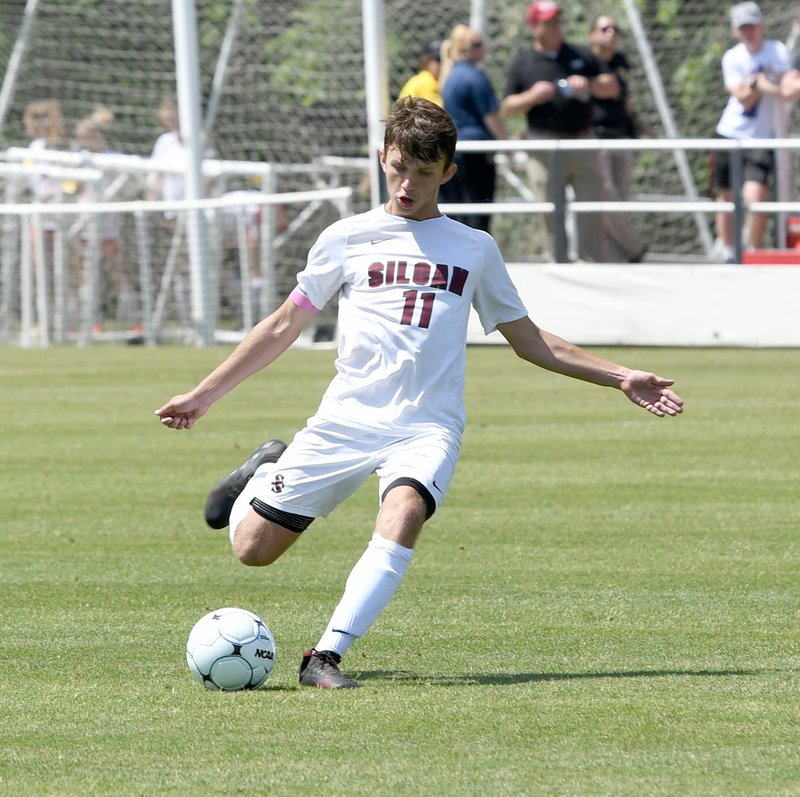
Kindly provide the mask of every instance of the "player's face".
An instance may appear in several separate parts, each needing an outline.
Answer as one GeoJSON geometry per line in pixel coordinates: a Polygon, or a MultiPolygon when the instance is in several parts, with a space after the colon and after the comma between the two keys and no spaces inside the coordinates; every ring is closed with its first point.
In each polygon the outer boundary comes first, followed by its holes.
{"type": "Polygon", "coordinates": [[[396,146],[390,146],[388,150],[381,152],[380,159],[385,176],[389,199],[385,206],[388,213],[415,220],[425,220],[440,215],[438,208],[438,194],[439,186],[450,179],[455,173],[457,167],[453,163],[445,169],[443,160],[431,163],[404,156],[396,146]]]}

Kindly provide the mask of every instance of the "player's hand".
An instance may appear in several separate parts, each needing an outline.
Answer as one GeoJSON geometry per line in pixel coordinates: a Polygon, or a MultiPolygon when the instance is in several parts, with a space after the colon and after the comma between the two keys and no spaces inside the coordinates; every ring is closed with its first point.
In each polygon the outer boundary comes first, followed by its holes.
{"type": "Polygon", "coordinates": [[[160,419],[163,425],[173,429],[191,429],[196,421],[208,411],[210,404],[201,402],[190,394],[183,394],[176,396],[154,412],[160,419]]]}
{"type": "Polygon", "coordinates": [[[675,416],[683,412],[684,401],[669,387],[674,384],[674,380],[664,378],[651,373],[640,371],[631,371],[620,385],[621,389],[631,401],[655,415],[661,417],[666,415],[675,416]]]}

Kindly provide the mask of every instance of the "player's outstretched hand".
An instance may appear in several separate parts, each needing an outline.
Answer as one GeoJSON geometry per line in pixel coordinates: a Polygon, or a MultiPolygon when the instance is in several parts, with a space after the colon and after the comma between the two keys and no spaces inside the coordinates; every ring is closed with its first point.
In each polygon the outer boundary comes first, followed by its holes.
{"type": "Polygon", "coordinates": [[[674,384],[674,380],[664,378],[651,373],[635,370],[630,372],[620,387],[627,397],[634,403],[655,415],[662,417],[666,415],[675,416],[683,412],[684,401],[669,387],[674,384]]]}
{"type": "Polygon", "coordinates": [[[176,396],[154,412],[160,419],[162,424],[173,429],[191,429],[196,421],[208,411],[210,405],[199,401],[190,394],[183,394],[176,396]]]}

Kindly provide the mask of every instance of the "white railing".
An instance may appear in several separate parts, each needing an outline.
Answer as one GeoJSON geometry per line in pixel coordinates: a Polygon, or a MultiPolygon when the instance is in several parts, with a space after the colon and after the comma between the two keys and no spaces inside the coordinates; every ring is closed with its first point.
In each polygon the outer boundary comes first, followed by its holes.
{"type": "MultiPolygon", "coordinates": [[[[640,212],[649,213],[694,213],[699,230],[708,228],[702,214],[733,213],[736,262],[742,262],[741,234],[746,212],[750,210],[767,213],[800,213],[800,202],[764,202],[748,204],[742,200],[740,191],[734,191],[734,200],[729,202],[700,198],[696,191],[685,197],[665,198],[654,201],[629,200],[625,201],[592,202],[569,200],[564,191],[550,201],[522,201],[486,203],[441,204],[443,212],[476,214],[497,213],[517,214],[534,213],[556,214],[564,217],[568,213],[595,213],[599,212],[622,213],[640,212]]],[[[776,151],[800,151],[800,138],[760,139],[743,139],[737,140],[717,138],[699,139],[602,139],[588,138],[584,139],[526,139],[503,141],[465,141],[458,144],[458,151],[495,153],[500,164],[508,172],[507,153],[551,152],[555,161],[563,152],[572,151],[728,151],[732,152],[731,165],[731,177],[734,185],[742,185],[741,155],[745,149],[772,149],[776,151]]],[[[555,262],[567,262],[567,252],[555,249],[555,262]]],[[[711,254],[711,244],[707,239],[704,243],[707,255],[711,254]]],[[[778,180],[788,180],[789,174],[777,174],[778,180]]]]}
{"type": "MultiPolygon", "coordinates": [[[[125,155],[11,149],[0,155],[0,179],[5,185],[4,203],[0,204],[1,243],[0,256],[0,343],[17,338],[21,346],[42,345],[73,339],[84,346],[96,339],[102,236],[97,227],[102,217],[122,216],[135,223],[137,251],[127,259],[135,261],[139,271],[134,276],[140,295],[141,334],[144,342],[154,343],[161,339],[165,310],[176,280],[183,280],[178,263],[186,233],[186,217],[189,211],[203,211],[210,229],[220,222],[214,214],[233,211],[238,259],[242,330],[253,327],[255,313],[264,314],[278,303],[275,274],[277,253],[323,204],[331,204],[340,217],[352,214],[352,189],[341,185],[341,173],[355,168],[351,160],[322,158],[312,163],[288,166],[208,159],[204,164],[204,175],[217,181],[235,177],[260,177],[261,191],[236,192],[204,199],[175,202],[115,199],[129,176],[156,173],[184,174],[182,165],[125,155]],[[66,193],[49,202],[18,202],[23,188],[42,175],[57,183],[89,186],[92,201],[68,201],[66,193]],[[153,256],[147,220],[171,212],[176,218],[166,259],[153,256]],[[277,193],[275,187],[278,174],[302,174],[313,190],[277,193]],[[259,252],[252,253],[247,227],[257,208],[265,209],[259,220],[259,252]],[[281,230],[275,219],[277,207],[303,206],[281,230]],[[98,186],[103,176],[117,175],[101,190],[98,186]],[[259,285],[257,307],[253,304],[252,285],[259,285]],[[71,331],[66,328],[69,314],[72,318],[71,331]]],[[[219,306],[218,264],[212,263],[204,275],[214,305],[219,306]]],[[[191,325],[180,333],[183,339],[191,336],[191,325]]],[[[184,318],[191,318],[187,307],[180,308],[184,318]]]]}
{"type": "MultiPolygon", "coordinates": [[[[20,345],[27,346],[64,340],[64,301],[69,271],[57,246],[51,255],[50,274],[45,274],[41,219],[60,218],[60,235],[67,233],[63,220],[72,218],[71,231],[83,229],[96,238],[96,220],[106,214],[130,214],[136,222],[138,250],[136,256],[141,296],[144,339],[152,344],[159,339],[167,293],[175,273],[177,250],[185,228],[176,224],[169,256],[162,268],[154,268],[145,219],[169,211],[218,211],[235,208],[242,306],[241,329],[246,330],[253,324],[255,312],[263,313],[276,305],[274,267],[278,249],[305,224],[319,206],[331,202],[341,217],[352,213],[352,189],[339,186],[343,173],[366,172],[369,159],[324,157],[307,164],[282,165],[209,159],[203,162],[203,174],[220,185],[234,177],[260,178],[260,192],[249,192],[245,204],[240,196],[224,196],[174,203],[138,200],[114,201],[126,178],[155,173],[183,174],[183,165],[127,155],[66,152],[12,148],[0,154],[0,180],[6,185],[5,202],[0,205],[3,244],[0,253],[0,343],[12,341],[18,325],[20,345]],[[38,176],[93,185],[110,173],[121,175],[96,195],[98,201],[80,202],[19,203],[19,188],[38,176]],[[260,266],[252,263],[246,239],[245,205],[263,207],[260,266]],[[315,189],[307,191],[275,193],[278,176],[302,174],[315,189]],[[273,211],[278,205],[303,204],[303,208],[283,230],[276,229],[273,211]],[[261,282],[260,303],[255,308],[247,295],[253,279],[261,282]],[[19,306],[12,309],[12,295],[19,298],[19,306]]],[[[563,151],[627,150],[632,151],[732,151],[732,177],[741,182],[741,153],[747,149],[800,150],[800,139],[734,140],[713,138],[610,140],[584,139],[460,142],[459,151],[494,153],[507,182],[518,191],[521,199],[484,204],[441,204],[448,213],[543,214],[617,213],[694,214],[707,230],[707,213],[732,212],[738,242],[746,211],[800,215],[800,202],[763,202],[746,205],[737,194],[731,203],[701,197],[687,189],[687,196],[607,202],[570,201],[565,193],[546,201],[537,201],[516,169],[529,152],[550,151],[556,160],[563,151]]],[[[92,339],[98,260],[96,239],[82,254],[86,262],[81,268],[81,320],[77,343],[88,344],[92,339]]],[[[559,252],[556,259],[566,260],[566,252],[559,252]]],[[[779,174],[779,179],[788,180],[788,174],[779,174]]]]}

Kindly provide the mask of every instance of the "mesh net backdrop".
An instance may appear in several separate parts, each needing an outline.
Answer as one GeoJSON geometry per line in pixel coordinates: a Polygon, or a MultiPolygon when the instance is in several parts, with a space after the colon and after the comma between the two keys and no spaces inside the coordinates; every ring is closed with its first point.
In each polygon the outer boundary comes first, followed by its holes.
{"type": "MultiPolygon", "coordinates": [[[[212,131],[212,141],[221,158],[303,164],[320,154],[363,157],[367,154],[361,16],[361,0],[314,0],[310,2],[245,0],[212,131]]],[[[156,112],[162,98],[175,92],[172,9],[168,0],[40,0],[28,45],[14,81],[14,91],[0,136],[2,146],[27,145],[22,116],[28,102],[58,97],[71,132],[76,122],[102,104],[115,114],[108,143],[121,152],[147,156],[161,131],[156,112]]],[[[720,71],[720,55],[732,44],[727,5],[697,0],[640,0],[638,5],[650,48],[654,55],[679,135],[710,137],[726,99],[720,71]]],[[[416,69],[421,42],[444,37],[455,23],[469,22],[470,4],[464,0],[441,0],[433,6],[414,0],[384,1],[391,96],[416,69]]],[[[622,2],[563,2],[565,35],[572,42],[585,44],[592,19],[598,13],[615,13],[624,28],[623,47],[632,65],[631,96],[643,122],[658,137],[664,130],[622,2]]],[[[487,72],[501,95],[506,67],[516,50],[531,39],[524,21],[526,2],[486,0],[487,72]]],[[[202,93],[207,102],[219,56],[234,6],[230,0],[197,0],[202,93]]],[[[641,153],[637,158],[633,196],[682,196],[684,191],[671,153],[641,153]]],[[[636,220],[647,225],[652,252],[700,253],[700,241],[681,216],[648,216],[636,220]]],[[[20,0],[0,0],[0,66],[4,73],[21,25],[25,3],[20,0]]],[[[523,219],[508,217],[497,226],[508,259],[523,260],[535,254],[523,219]]],[[[798,7],[779,0],[762,0],[769,36],[785,41],[791,37],[798,7]]],[[[708,167],[705,153],[689,153],[691,169],[701,195],[707,186],[708,167]]],[[[282,177],[280,190],[308,188],[308,178],[282,177]]],[[[501,184],[498,199],[514,196],[510,188],[501,184]]],[[[363,175],[355,172],[348,178],[355,188],[363,175]]]]}

